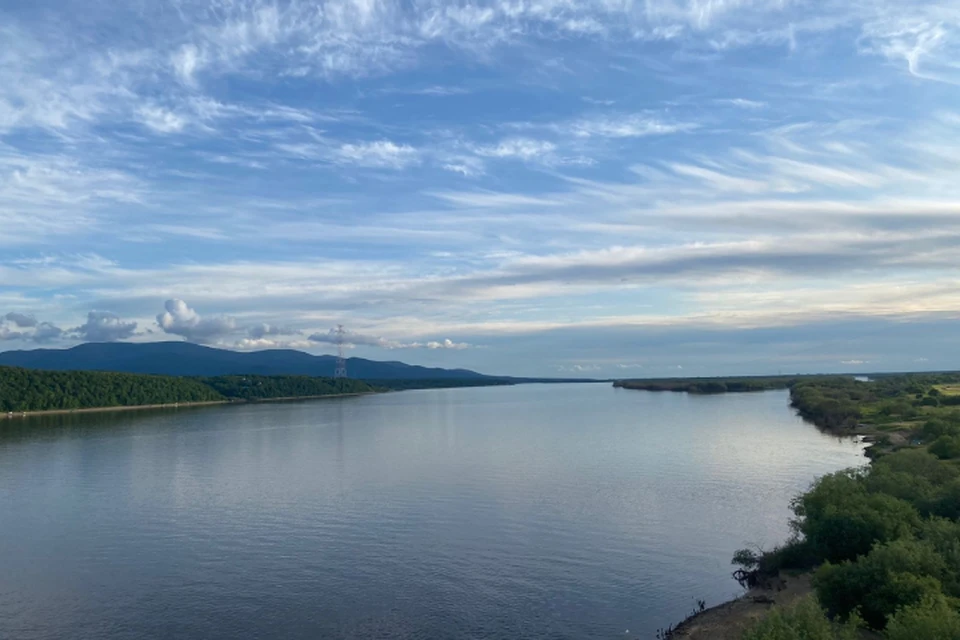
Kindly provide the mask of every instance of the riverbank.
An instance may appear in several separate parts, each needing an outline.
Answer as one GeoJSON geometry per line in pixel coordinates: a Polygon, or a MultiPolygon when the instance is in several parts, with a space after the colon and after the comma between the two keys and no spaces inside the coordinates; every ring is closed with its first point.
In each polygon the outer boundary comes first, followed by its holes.
{"type": "Polygon", "coordinates": [[[866,628],[859,637],[873,638],[889,624],[899,629],[897,637],[934,637],[924,621],[948,618],[960,633],[960,615],[948,604],[958,596],[958,571],[950,563],[952,543],[960,533],[960,420],[949,382],[960,378],[955,374],[906,374],[867,381],[844,377],[799,381],[790,386],[790,403],[800,416],[825,432],[840,437],[856,437],[869,444],[865,453],[871,464],[861,470],[843,471],[820,478],[792,504],[798,537],[765,554],[742,549],[736,553],[737,579],[746,584],[764,584],[739,598],[695,614],[658,637],[673,640],[740,640],[747,630],[759,623],[771,637],[807,637],[806,630],[831,628],[828,617],[841,621],[858,610],[866,628]],[[767,619],[767,610],[790,611],[792,605],[805,601],[806,618],[781,614],[767,619]],[[888,562],[891,552],[895,558],[927,557],[927,565],[909,560],[888,562]],[[792,577],[781,579],[786,570],[792,577]]]}
{"type": "Polygon", "coordinates": [[[747,629],[768,613],[773,606],[793,606],[812,592],[810,573],[798,575],[782,575],[760,587],[755,587],[740,597],[705,610],[686,619],[669,632],[668,639],[673,640],[738,640],[747,629]]]}
{"type": "Polygon", "coordinates": [[[0,414],[0,420],[24,419],[33,417],[63,415],[97,413],[195,408],[208,406],[288,402],[353,397],[381,393],[379,390],[370,392],[360,392],[306,396],[297,396],[243,400],[239,399],[196,402],[168,403],[140,405],[129,405],[98,407],[74,409],[63,409],[39,411],[17,412],[8,412],[0,414]]]}

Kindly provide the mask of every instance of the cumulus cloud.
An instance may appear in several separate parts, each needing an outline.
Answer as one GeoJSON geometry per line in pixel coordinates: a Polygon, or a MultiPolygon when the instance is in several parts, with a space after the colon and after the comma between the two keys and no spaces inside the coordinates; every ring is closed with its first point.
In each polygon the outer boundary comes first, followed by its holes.
{"type": "Polygon", "coordinates": [[[95,342],[110,342],[125,339],[133,336],[137,328],[137,322],[133,321],[126,322],[114,313],[102,311],[90,311],[86,323],[72,330],[71,333],[84,340],[95,342]]]}
{"type": "Polygon", "coordinates": [[[236,330],[236,323],[234,319],[226,316],[207,318],[203,318],[183,300],[177,299],[166,300],[165,306],[166,310],[157,316],[157,323],[165,333],[182,336],[189,341],[202,343],[211,342],[236,330]]]}
{"type": "Polygon", "coordinates": [[[32,315],[16,312],[11,312],[2,317],[7,321],[8,321],[21,328],[29,328],[36,327],[38,323],[37,319],[32,315]]]}
{"type": "Polygon", "coordinates": [[[28,336],[23,332],[12,329],[7,324],[0,324],[0,341],[8,341],[24,339],[28,336]]]}
{"type": "Polygon", "coordinates": [[[62,329],[50,322],[40,322],[31,316],[26,316],[22,314],[10,313],[0,319],[0,341],[9,341],[18,340],[39,343],[48,343],[61,337],[65,333],[62,329]],[[19,320],[27,323],[21,325],[19,320]],[[19,327],[20,331],[13,327],[19,327]]]}

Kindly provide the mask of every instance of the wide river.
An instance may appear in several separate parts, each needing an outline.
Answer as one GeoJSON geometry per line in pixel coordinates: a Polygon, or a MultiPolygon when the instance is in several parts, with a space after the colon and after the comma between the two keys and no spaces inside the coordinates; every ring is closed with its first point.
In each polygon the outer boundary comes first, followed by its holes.
{"type": "Polygon", "coordinates": [[[825,435],[792,415],[786,392],[698,396],[613,389],[608,383],[417,391],[320,401],[0,421],[0,639],[198,639],[579,639],[646,638],[692,611],[698,598],[712,605],[741,592],[730,576],[732,552],[751,543],[771,546],[787,537],[788,501],[819,475],[863,463],[862,446],[825,435]]]}

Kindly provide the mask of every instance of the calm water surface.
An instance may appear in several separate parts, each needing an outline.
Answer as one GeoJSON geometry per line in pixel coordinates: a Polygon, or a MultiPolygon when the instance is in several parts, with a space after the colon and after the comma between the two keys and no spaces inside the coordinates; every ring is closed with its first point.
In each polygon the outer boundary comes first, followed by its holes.
{"type": "Polygon", "coordinates": [[[785,538],[788,500],[818,475],[863,463],[861,446],[823,435],[791,414],[786,392],[703,397],[613,389],[608,385],[532,385],[515,387],[421,391],[289,404],[233,406],[143,414],[107,414],[0,422],[0,639],[430,638],[536,639],[651,638],[656,629],[684,617],[701,597],[711,605],[738,593],[729,562],[734,550],[749,543],[772,545],[785,538]]]}

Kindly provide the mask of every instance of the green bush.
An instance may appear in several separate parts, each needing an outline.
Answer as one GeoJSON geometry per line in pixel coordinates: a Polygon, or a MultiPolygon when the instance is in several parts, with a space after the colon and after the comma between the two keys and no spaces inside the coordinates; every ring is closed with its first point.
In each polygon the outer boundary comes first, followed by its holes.
{"type": "Polygon", "coordinates": [[[831,622],[813,598],[809,597],[790,608],[776,608],[744,633],[742,640],[857,640],[857,622],[855,618],[842,625],[831,622]]]}
{"type": "Polygon", "coordinates": [[[960,425],[953,421],[943,418],[934,418],[926,422],[922,428],[922,434],[924,439],[929,442],[937,439],[942,436],[960,436],[960,425]]]}
{"type": "Polygon", "coordinates": [[[951,574],[945,562],[930,543],[913,540],[898,540],[891,543],[877,546],[871,553],[858,561],[835,564],[826,563],[815,575],[814,584],[818,598],[829,614],[843,619],[857,610],[868,625],[875,629],[884,629],[889,617],[902,607],[914,605],[926,598],[942,594],[940,578],[951,574]]]}
{"type": "Polygon", "coordinates": [[[952,459],[960,457],[960,436],[949,436],[945,435],[940,437],[929,446],[929,451],[935,455],[940,459],[952,459]]]}
{"type": "Polygon", "coordinates": [[[926,597],[915,605],[901,608],[890,618],[885,635],[886,640],[960,640],[960,614],[947,603],[946,599],[941,596],[926,597]]]}
{"type": "Polygon", "coordinates": [[[907,501],[885,494],[867,494],[865,483],[857,476],[846,474],[833,474],[820,480],[811,491],[794,504],[794,511],[800,518],[798,528],[805,536],[810,547],[820,558],[834,563],[854,559],[869,552],[875,543],[890,541],[910,535],[920,525],[920,517],[916,509],[907,501]]]}

